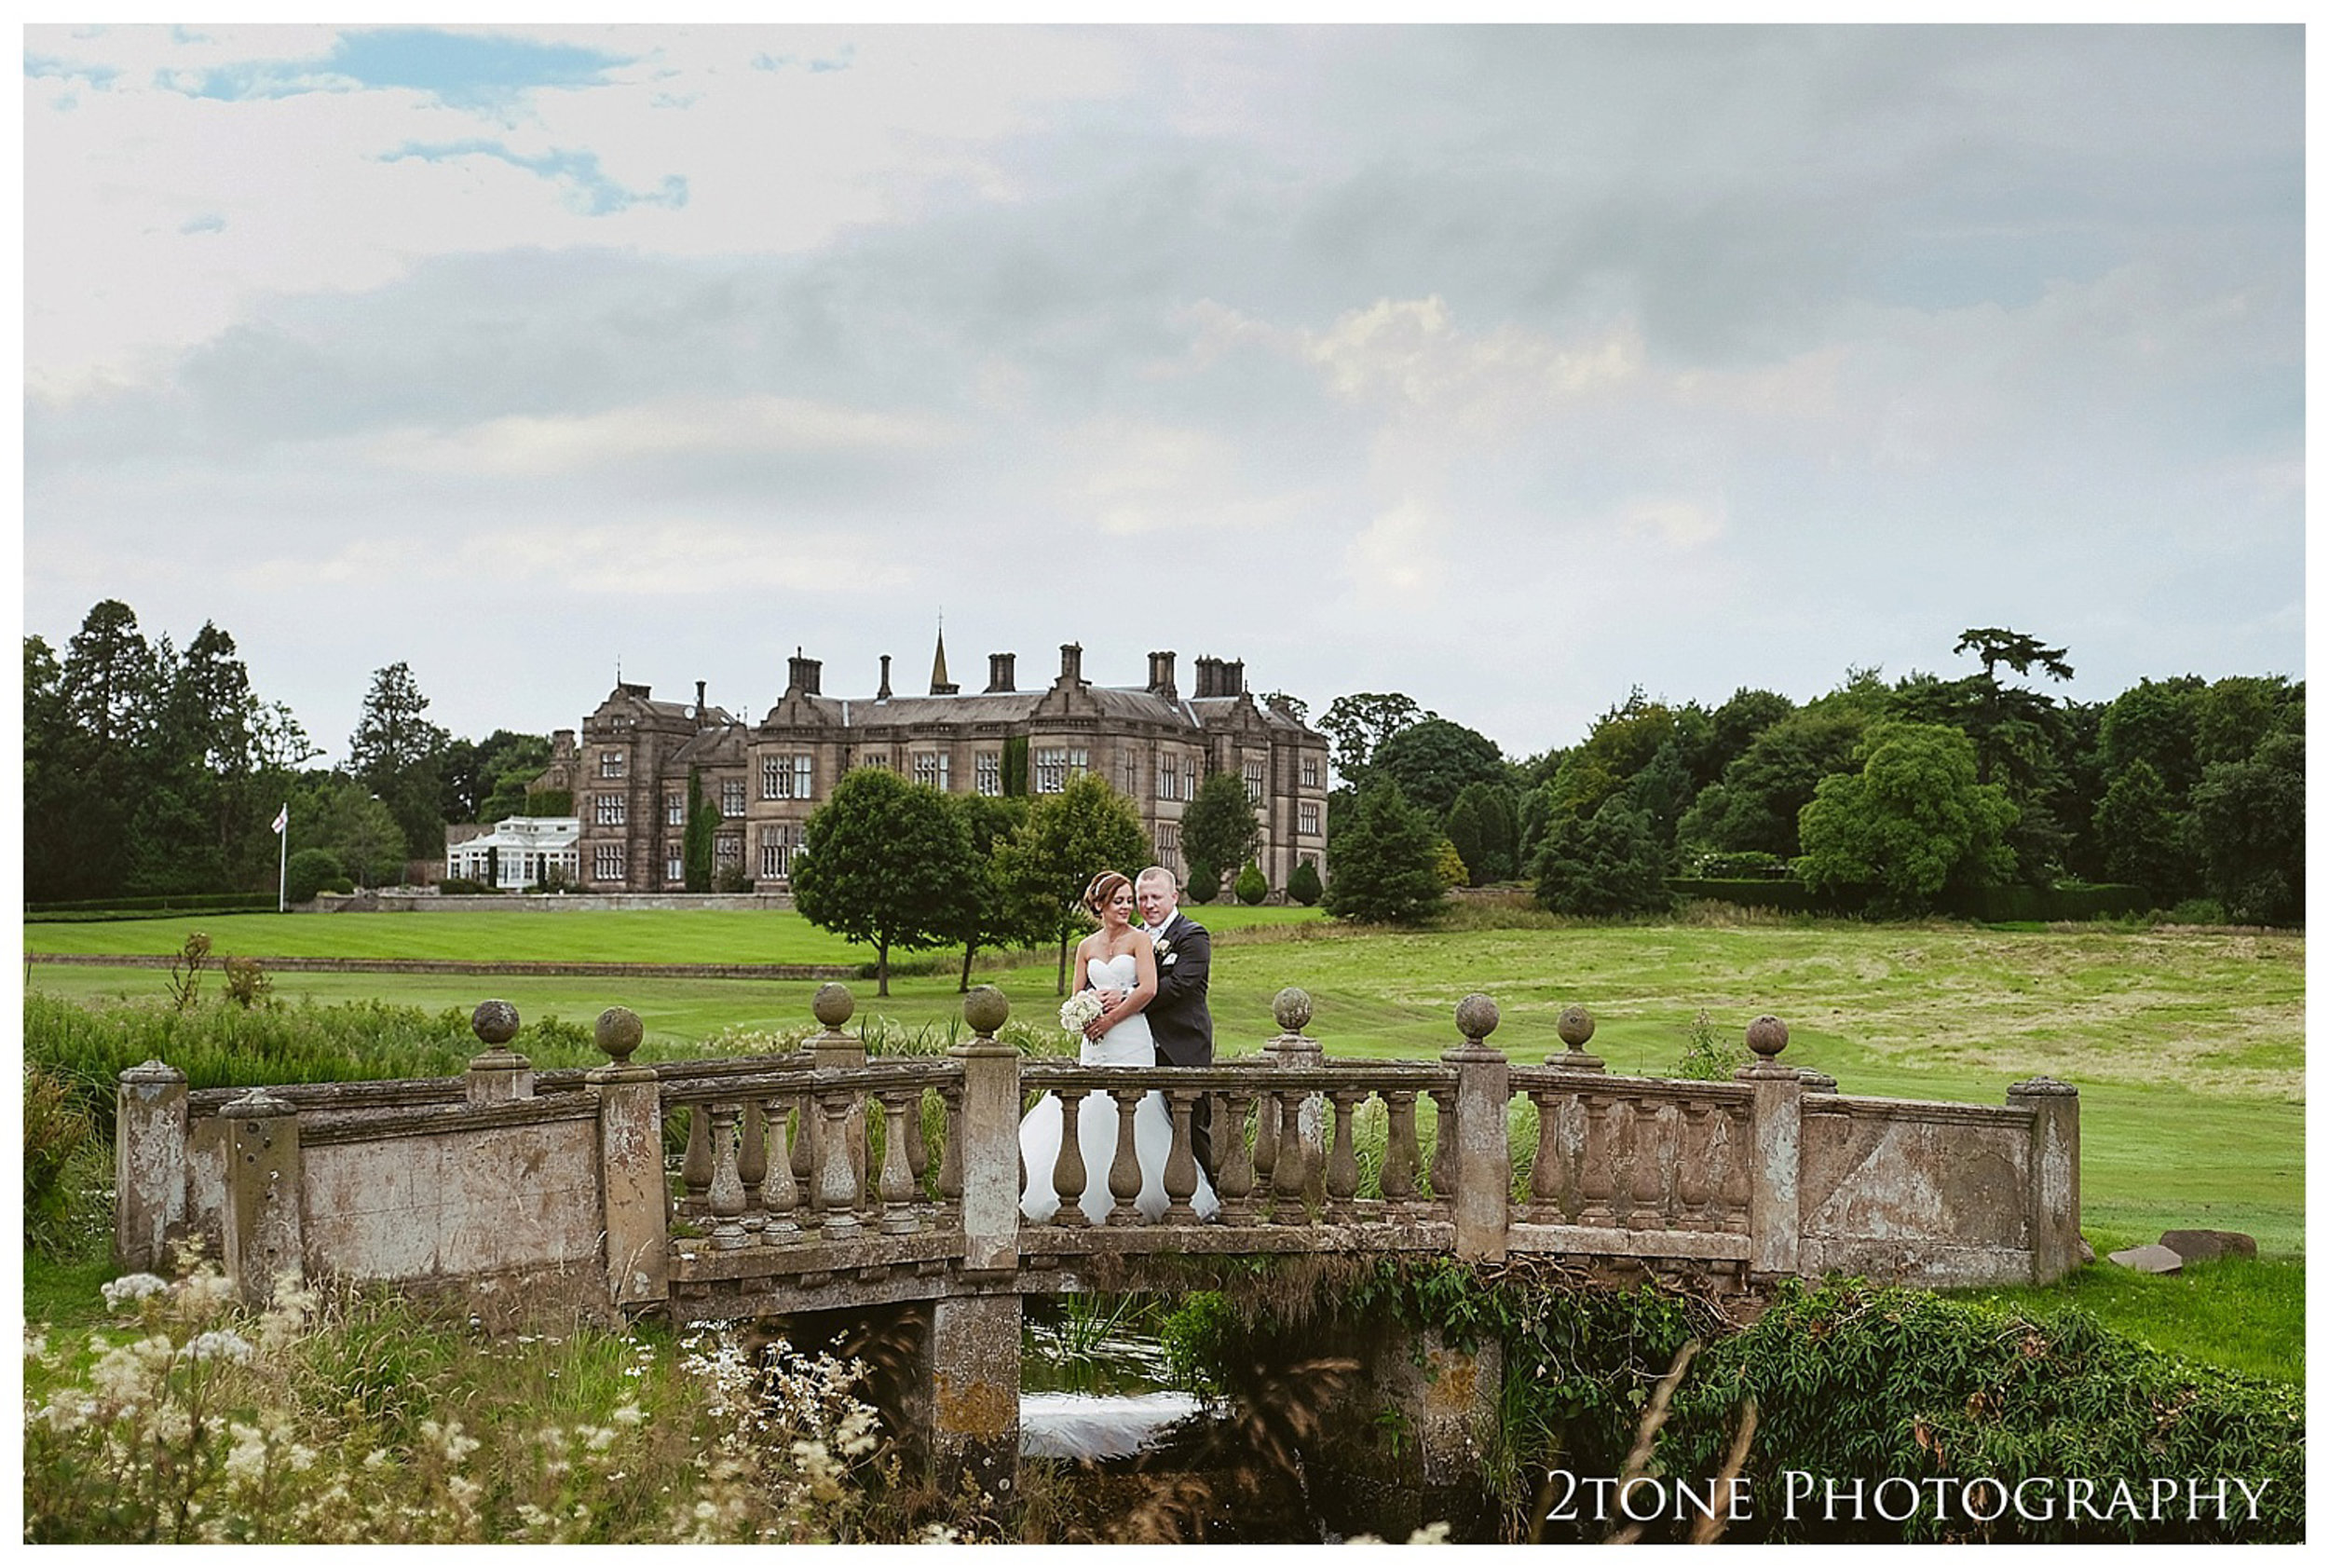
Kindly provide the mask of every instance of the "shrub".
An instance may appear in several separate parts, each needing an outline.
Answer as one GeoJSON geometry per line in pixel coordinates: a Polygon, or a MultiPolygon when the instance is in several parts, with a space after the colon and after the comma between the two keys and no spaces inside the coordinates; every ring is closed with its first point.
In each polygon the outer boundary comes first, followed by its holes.
{"type": "Polygon", "coordinates": [[[305,849],[291,854],[285,867],[285,898],[289,903],[301,904],[312,901],[320,891],[326,889],[341,892],[352,891],[352,883],[344,876],[338,856],[324,849],[305,849]]]}
{"type": "Polygon", "coordinates": [[[244,1009],[271,1002],[272,981],[258,959],[247,955],[228,958],[225,965],[226,996],[244,1009]]]}
{"type": "Polygon", "coordinates": [[[1414,923],[1440,907],[1447,885],[1437,868],[1438,836],[1426,816],[1410,804],[1396,782],[1384,780],[1372,784],[1357,797],[1329,846],[1337,863],[1337,879],[1323,899],[1328,913],[1342,919],[1379,923],[1414,923]]]}
{"type": "Polygon", "coordinates": [[[1287,889],[1288,898],[1304,907],[1315,906],[1323,894],[1323,887],[1314,860],[1306,857],[1301,860],[1289,879],[1287,889]]]}
{"type": "Polygon", "coordinates": [[[1209,904],[1220,891],[1221,874],[1218,867],[1205,861],[1192,859],[1188,864],[1183,892],[1191,902],[1200,905],[1209,904]]]}
{"type": "Polygon", "coordinates": [[[1444,890],[1470,884],[1470,873],[1459,851],[1449,839],[1442,837],[1437,841],[1434,853],[1434,870],[1444,890]]]}
{"type": "Polygon", "coordinates": [[[1265,876],[1255,863],[1249,861],[1239,873],[1234,883],[1235,895],[1243,905],[1257,906],[1267,896],[1269,886],[1265,876]]]}
{"type": "Polygon", "coordinates": [[[1679,1077],[1691,1080],[1729,1081],[1747,1057],[1744,1047],[1725,1044],[1709,1012],[1700,1009],[1685,1030],[1686,1043],[1675,1073],[1679,1077]]]}
{"type": "Polygon", "coordinates": [[[72,1085],[63,1076],[28,1060],[23,1066],[23,1165],[24,1241],[28,1248],[44,1246],[60,1236],[68,1226],[78,1196],[70,1176],[71,1168],[92,1141],[94,1131],[90,1118],[78,1102],[72,1085]]]}
{"type": "Polygon", "coordinates": [[[1689,875],[1693,879],[1784,879],[1791,875],[1786,857],[1764,851],[1711,851],[1695,857],[1689,875]]]}
{"type": "Polygon", "coordinates": [[[716,866],[711,878],[711,891],[715,893],[731,894],[754,892],[755,879],[741,864],[726,863],[716,866]]]}
{"type": "Polygon", "coordinates": [[[439,884],[439,893],[443,895],[461,896],[479,895],[496,891],[481,881],[466,878],[445,878],[439,884]]]}

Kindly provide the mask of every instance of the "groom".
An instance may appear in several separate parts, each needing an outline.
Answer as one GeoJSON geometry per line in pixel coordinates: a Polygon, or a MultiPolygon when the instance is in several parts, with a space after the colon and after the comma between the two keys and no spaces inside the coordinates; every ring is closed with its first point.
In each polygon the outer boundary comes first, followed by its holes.
{"type": "MultiPolygon", "coordinates": [[[[1173,872],[1154,865],[1140,872],[1135,882],[1135,899],[1154,945],[1159,990],[1145,1011],[1161,1063],[1182,1067],[1210,1066],[1213,1059],[1213,1025],[1207,1005],[1211,939],[1205,929],[1177,910],[1178,887],[1173,872]]],[[[1210,1096],[1200,1096],[1193,1106],[1191,1119],[1192,1153],[1209,1179],[1215,1172],[1209,1135],[1210,1096]]]]}

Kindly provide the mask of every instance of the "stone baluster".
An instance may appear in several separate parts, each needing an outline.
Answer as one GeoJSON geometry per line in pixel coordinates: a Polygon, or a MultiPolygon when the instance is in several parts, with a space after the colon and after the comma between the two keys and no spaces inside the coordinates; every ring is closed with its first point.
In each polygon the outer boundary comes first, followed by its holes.
{"type": "Polygon", "coordinates": [[[1744,1105],[1727,1105],[1720,1109],[1719,1143],[1722,1179],[1717,1188],[1723,1215],[1722,1228],[1735,1234],[1746,1234],[1750,1225],[1751,1185],[1750,1153],[1752,1142],[1750,1107],[1744,1105]]]}
{"type": "Polygon", "coordinates": [[[908,1166],[916,1190],[917,1202],[926,1201],[926,1175],[930,1162],[924,1122],[926,1097],[922,1089],[910,1090],[906,1121],[906,1146],[908,1166]]]}
{"type": "Polygon", "coordinates": [[[1072,1086],[1058,1090],[1056,1096],[1062,1121],[1061,1137],[1053,1174],[1053,1187],[1060,1205],[1051,1223],[1072,1228],[1090,1223],[1079,1202],[1089,1178],[1080,1144],[1080,1105],[1090,1090],[1072,1086]]]}
{"type": "Polygon", "coordinates": [[[1632,1099],[1618,1099],[1612,1102],[1611,1112],[1613,1165],[1611,1185],[1612,1223],[1632,1229],[1634,1222],[1634,1183],[1636,1164],[1641,1153],[1638,1106],[1632,1099]]]}
{"type": "Polygon", "coordinates": [[[816,1089],[814,1099],[820,1120],[819,1151],[821,1165],[815,1190],[824,1239],[838,1241],[856,1238],[864,1229],[856,1212],[863,1186],[848,1134],[859,1110],[859,1097],[848,1085],[816,1089]]]}
{"type": "Polygon", "coordinates": [[[1162,1183],[1169,1203],[1162,1220],[1169,1224],[1195,1223],[1198,1220],[1192,1202],[1198,1186],[1198,1166],[1194,1155],[1192,1122],[1200,1092],[1178,1088],[1165,1090],[1172,1125],[1172,1142],[1162,1174],[1162,1183]]]}
{"type": "Polygon", "coordinates": [[[1279,1118],[1276,1112],[1274,1091],[1263,1089],[1255,1101],[1257,1107],[1251,1162],[1260,1182],[1267,1186],[1273,1176],[1279,1118]]]}
{"type": "Polygon", "coordinates": [[[1453,1215],[1457,1258],[1497,1261],[1507,1255],[1511,1167],[1508,1128],[1509,1065],[1504,1054],[1485,1043],[1499,1022],[1497,1004],[1484,994],[1473,993],[1458,1003],[1455,1018],[1464,1042],[1442,1056],[1456,1070],[1453,1215]]]}
{"type": "Polygon", "coordinates": [[[688,1142],[681,1167],[684,1193],[679,1206],[680,1213],[694,1218],[709,1213],[709,1196],[715,1168],[708,1108],[700,1104],[681,1108],[688,1120],[688,1142]]]}
{"type": "Polygon", "coordinates": [[[1801,1111],[1803,1085],[1795,1071],[1776,1060],[1789,1039],[1785,1024],[1766,1014],[1748,1025],[1747,1043],[1755,1058],[1734,1074],[1753,1087],[1751,1141],[1746,1163],[1751,1175],[1749,1195],[1750,1271],[1761,1275],[1798,1274],[1801,1255],[1800,1223],[1801,1111]]]}
{"type": "Polygon", "coordinates": [[[1382,1091],[1389,1125],[1380,1181],[1382,1196],[1396,1216],[1412,1212],[1415,1203],[1420,1155],[1416,1127],[1416,1090],[1392,1087],[1382,1091]]]}
{"type": "Polygon", "coordinates": [[[1537,1113],[1537,1136],[1531,1176],[1531,1220],[1537,1222],[1558,1222],[1561,1218],[1561,1204],[1565,1181],[1565,1166],[1559,1139],[1561,1113],[1570,1098],[1558,1089],[1538,1087],[1529,1093],[1537,1113]]]}
{"type": "Polygon", "coordinates": [[[1435,1141],[1428,1175],[1432,1201],[1435,1206],[1444,1206],[1452,1195],[1455,1181],[1454,1156],[1458,1111],[1455,1089],[1430,1088],[1426,1091],[1436,1110],[1435,1141]]]}
{"type": "Polygon", "coordinates": [[[878,1097],[884,1121],[884,1147],[879,1186],[882,1207],[881,1228],[886,1234],[912,1234],[922,1227],[922,1220],[916,1210],[916,1199],[921,1194],[911,1167],[907,1123],[919,1119],[920,1098],[919,1090],[904,1087],[880,1091],[878,1097]]]}
{"type": "Polygon", "coordinates": [[[744,1190],[744,1212],[742,1222],[748,1234],[756,1239],[765,1223],[764,1190],[768,1165],[766,1125],[759,1100],[754,1099],[744,1101],[737,1170],[744,1190]]]}
{"type": "Polygon", "coordinates": [[[1659,1229],[1668,1223],[1668,1178],[1671,1172],[1671,1151],[1669,1145],[1669,1105],[1662,1103],[1636,1105],[1637,1149],[1633,1173],[1633,1210],[1629,1222],[1636,1229],[1659,1229]]]}
{"type": "Polygon", "coordinates": [[[1596,1092],[1579,1095],[1585,1124],[1583,1151],[1580,1165],[1580,1205],[1578,1222],[1589,1226],[1607,1226],[1614,1223],[1614,1152],[1610,1117],[1613,1102],[1608,1096],[1596,1092]]]}
{"type": "Polygon", "coordinates": [[[1255,1162],[1244,1131],[1246,1115],[1254,1101],[1250,1092],[1232,1087],[1221,1095],[1223,1113],[1215,1125],[1213,1148],[1218,1166],[1217,1194],[1222,1202],[1222,1217],[1225,1223],[1240,1223],[1250,1216],[1250,1200],[1256,1185],[1255,1162]]]}
{"type": "Polygon", "coordinates": [[[638,1016],[623,1007],[609,1007],[596,1019],[595,1041],[610,1064],[590,1070],[584,1080],[598,1102],[599,1185],[604,1207],[608,1289],[611,1301],[620,1308],[668,1299],[671,1203],[665,1173],[660,1080],[653,1067],[631,1065],[629,1058],[644,1039],[638,1016]]]}
{"type": "Polygon", "coordinates": [[[1148,1091],[1138,1085],[1117,1087],[1109,1091],[1114,1098],[1118,1112],[1117,1138],[1108,1176],[1109,1187],[1113,1202],[1108,1217],[1110,1225],[1136,1225],[1142,1222],[1137,1202],[1142,1183],[1135,1136],[1136,1114],[1148,1091]]]}
{"type": "Polygon", "coordinates": [[[788,1137],[789,1103],[783,1096],[770,1095],[762,1104],[763,1122],[770,1141],[766,1163],[768,1170],[762,1186],[763,1240],[770,1245],[785,1245],[800,1240],[800,1225],[796,1214],[799,1207],[799,1189],[793,1173],[788,1137]]]}
{"type": "Polygon", "coordinates": [[[1708,1114],[1709,1107],[1706,1101],[1694,1098],[1682,1100],[1680,1145],[1676,1166],[1676,1194],[1680,1208],[1678,1220],[1681,1228],[1694,1229],[1707,1227],[1710,1219],[1710,1152],[1708,1139],[1708,1114]]]}
{"type": "Polygon", "coordinates": [[[1359,1169],[1355,1151],[1355,1122],[1359,1105],[1369,1097],[1363,1088],[1330,1089],[1327,1095],[1333,1112],[1334,1125],[1325,1177],[1325,1193],[1332,1207],[1347,1212],[1359,1186],[1359,1169]]]}
{"type": "Polygon", "coordinates": [[[996,1040],[995,1033],[1009,1017],[1009,1002],[997,989],[983,985],[967,993],[961,1010],[974,1036],[950,1052],[964,1065],[959,1109],[949,1131],[949,1146],[959,1149],[959,1179],[966,1272],[1015,1271],[1023,1175],[1019,1160],[1020,1060],[1017,1049],[996,1040]]]}
{"type": "Polygon", "coordinates": [[[1299,1122],[1306,1096],[1301,1090],[1284,1090],[1274,1096],[1280,1116],[1275,1160],[1272,1175],[1272,1199],[1271,1220],[1274,1223],[1290,1224],[1306,1222],[1307,1215],[1302,1201],[1308,1179],[1308,1152],[1299,1122]]]}
{"type": "Polygon", "coordinates": [[[940,1089],[945,1119],[945,1140],[936,1187],[942,1203],[950,1208],[958,1207],[963,1193],[963,1086],[958,1083],[948,1083],[940,1089]]]}
{"type": "Polygon", "coordinates": [[[708,1210],[714,1221],[711,1245],[725,1251],[744,1247],[751,1240],[741,1220],[745,1207],[745,1191],[740,1173],[735,1134],[742,1109],[732,1102],[718,1102],[696,1111],[709,1122],[714,1174],[708,1195],[708,1210]]]}

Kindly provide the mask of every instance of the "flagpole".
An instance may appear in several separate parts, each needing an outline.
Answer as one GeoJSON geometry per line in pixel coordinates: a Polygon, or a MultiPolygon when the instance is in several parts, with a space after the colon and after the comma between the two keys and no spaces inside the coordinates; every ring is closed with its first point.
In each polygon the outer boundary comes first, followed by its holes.
{"type": "Polygon", "coordinates": [[[279,914],[287,912],[287,850],[288,807],[286,803],[279,812],[278,823],[279,845],[279,914]]]}

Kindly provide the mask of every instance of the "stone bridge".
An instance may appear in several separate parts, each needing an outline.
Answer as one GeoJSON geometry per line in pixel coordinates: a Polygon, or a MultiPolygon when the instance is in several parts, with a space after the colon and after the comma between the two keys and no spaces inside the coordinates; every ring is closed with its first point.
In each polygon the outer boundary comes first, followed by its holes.
{"type": "MultiPolygon", "coordinates": [[[[1752,1059],[1728,1083],[1621,1076],[1587,1052],[1593,1022],[1582,1007],[1560,1015],[1561,1052],[1519,1064],[1490,1044],[1498,1008],[1476,994],[1456,1008],[1457,1042],[1429,1060],[1330,1058],[1309,1034],[1311,999],[1291,988],[1276,998],[1277,1034],[1256,1053],[1205,1069],[1084,1067],[1070,1059],[1031,1058],[995,1038],[1009,1004],[987,987],[964,1001],[971,1039],[942,1056],[867,1056],[844,987],[825,985],[813,1004],[823,1031],[794,1054],[634,1065],[640,1020],[618,1007],[598,1020],[605,1067],[539,1072],[508,1047],[519,1020],[507,1002],[482,1003],[473,1023],[484,1048],[462,1077],[190,1091],[183,1073],[156,1061],[124,1071],[118,1089],[116,1253],[124,1266],[154,1266],[180,1236],[198,1234],[254,1302],[287,1275],[383,1281],[456,1296],[497,1322],[551,1304],[602,1320],[652,1312],[683,1322],[926,1305],[912,1420],[944,1485],[965,1470],[1006,1489],[1016,1456],[1022,1298],[1093,1287],[1187,1289],[1229,1260],[1319,1254],[1499,1260],[1531,1253],[1717,1276],[1738,1286],[1843,1271],[1933,1286],[2050,1282],[2078,1262],[2078,1101],[2074,1088],[2043,1077],[2012,1085],[2002,1106],[1848,1097],[1829,1077],[1781,1064],[1787,1029],[1766,1016],[1747,1029],[1752,1059]],[[1041,1225],[1021,1219],[1017,1124],[1030,1096],[1058,1095],[1064,1135],[1054,1183],[1066,1195],[1100,1181],[1115,1201],[1107,1224],[1092,1226],[1072,1200],[1041,1225]],[[1129,1126],[1147,1090],[1164,1093],[1175,1126],[1161,1221],[1142,1221],[1129,1126]],[[1220,1218],[1197,1223],[1189,1113],[1211,1096],[1220,1218]],[[1077,1143],[1077,1102],[1110,1096],[1122,1120],[1113,1168],[1088,1171],[1077,1143]]],[[[1495,1367],[1470,1361],[1460,1377],[1407,1378],[1425,1482],[1463,1468],[1496,1400],[1495,1367]]],[[[1457,1353],[1434,1343],[1382,1357],[1388,1381],[1412,1362],[1444,1363],[1457,1353]]]]}

